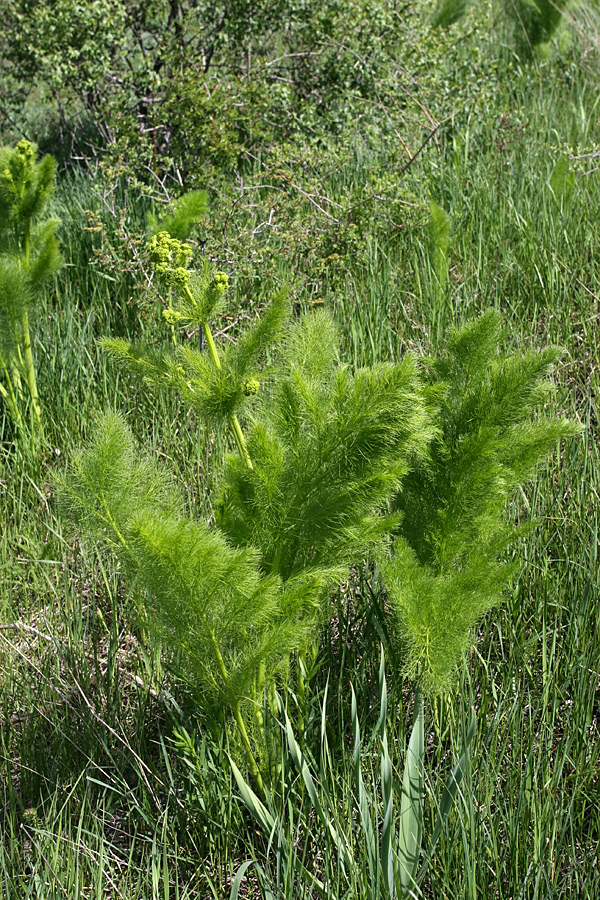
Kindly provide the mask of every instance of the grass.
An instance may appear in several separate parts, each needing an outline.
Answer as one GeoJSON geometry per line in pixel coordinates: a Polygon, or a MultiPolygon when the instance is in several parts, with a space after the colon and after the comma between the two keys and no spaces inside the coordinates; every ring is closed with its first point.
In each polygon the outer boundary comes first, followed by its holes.
{"type": "MultiPolygon", "coordinates": [[[[499,86],[492,108],[462,108],[401,178],[406,206],[361,207],[357,233],[331,224],[293,192],[278,201],[266,188],[254,192],[252,205],[230,188],[237,211],[234,225],[223,190],[207,232],[214,252],[229,261],[238,290],[234,308],[250,315],[275,281],[290,281],[299,307],[325,303],[341,323],[348,359],[356,366],[436,344],[447,327],[493,305],[503,309],[515,344],[558,343],[567,349],[559,374],[559,407],[586,424],[585,436],[566,445],[511,506],[515,521],[528,512],[539,524],[519,545],[521,568],[503,607],[487,616],[454,690],[429,709],[426,727],[428,829],[471,707],[477,711],[478,727],[459,801],[442,835],[423,888],[423,897],[514,900],[600,896],[598,795],[600,771],[600,621],[598,610],[600,279],[597,227],[600,216],[600,186],[589,155],[600,142],[597,93],[588,70],[550,60],[515,73],[512,83],[499,86]],[[430,198],[450,215],[449,281],[439,285],[427,234],[430,198]],[[570,157],[574,180],[571,196],[556,197],[549,184],[559,158],[570,157]],[[273,201],[287,226],[263,229],[252,238],[253,264],[236,249],[260,224],[273,201]],[[261,287],[261,266],[270,274],[261,287]]],[[[387,627],[383,599],[372,572],[357,572],[345,591],[334,599],[311,687],[307,743],[331,800],[331,811],[353,846],[358,868],[343,874],[338,851],[312,813],[305,790],[284,756],[285,792],[272,800],[281,828],[270,844],[243,811],[223,747],[209,722],[198,720],[183,677],[146,643],[119,574],[63,532],[53,506],[52,471],[85,437],[96,413],[111,405],[123,409],[140,439],[176,470],[192,501],[199,498],[208,516],[212,456],[223,453],[223,435],[202,435],[171,398],[139,391],[97,350],[96,337],[110,333],[158,338],[161,329],[139,297],[133,276],[104,265],[87,265],[98,236],[84,230],[88,209],[103,209],[84,175],[64,178],[57,202],[67,264],[37,317],[34,347],[46,425],[46,442],[37,468],[13,445],[9,422],[2,422],[0,573],[0,897],[16,898],[189,898],[317,896],[298,862],[330,880],[332,897],[385,897],[379,880],[371,878],[353,790],[349,684],[356,690],[362,734],[368,736],[377,716],[379,643],[387,627]],[[321,755],[321,705],[329,676],[326,717],[329,754],[321,755]]],[[[342,206],[384,166],[390,148],[364,138],[321,178],[327,196],[342,206]]],[[[409,686],[388,676],[390,752],[395,773],[401,770],[411,711],[409,686]]],[[[380,797],[377,747],[365,740],[362,769],[369,794],[380,797]]],[[[144,220],[149,204],[128,197],[128,225],[134,232],[144,220]]],[[[250,176],[259,184],[264,171],[258,163],[250,176]]],[[[402,653],[392,637],[386,653],[402,653]]]]}

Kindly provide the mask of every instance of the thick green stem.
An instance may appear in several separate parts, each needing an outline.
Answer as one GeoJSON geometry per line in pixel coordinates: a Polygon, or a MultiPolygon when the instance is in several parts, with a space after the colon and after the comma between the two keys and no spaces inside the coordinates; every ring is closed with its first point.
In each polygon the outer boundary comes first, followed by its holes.
{"type": "Polygon", "coordinates": [[[266,669],[264,661],[261,661],[258,666],[258,670],[256,682],[256,696],[258,699],[256,710],[256,716],[258,725],[262,730],[263,724],[263,708],[264,690],[266,675],[266,669]]]}
{"type": "MultiPolygon", "coordinates": [[[[238,450],[245,464],[248,469],[253,469],[253,466],[242,431],[237,417],[234,412],[229,418],[229,423],[234,435],[238,450]]],[[[202,322],[202,328],[211,358],[216,368],[220,370],[222,368],[220,359],[218,353],[208,322],[202,322]]],[[[195,299],[186,285],[185,290],[193,303],[195,299]]]]}
{"type": "Polygon", "coordinates": [[[4,387],[0,382],[0,392],[5,399],[12,413],[14,419],[18,427],[22,429],[23,423],[18,402],[14,387],[14,382],[4,361],[2,361],[2,367],[8,388],[4,387]]]}
{"type": "Polygon", "coordinates": [[[221,370],[221,363],[215,343],[209,326],[206,321],[202,326],[203,331],[211,357],[216,368],[221,370]]]}
{"type": "Polygon", "coordinates": [[[241,428],[236,415],[233,413],[229,420],[231,428],[232,428],[238,449],[248,469],[253,469],[253,466],[241,428]]]}
{"type": "Polygon", "coordinates": [[[30,394],[35,423],[38,428],[41,426],[41,411],[33,358],[29,328],[28,312],[26,308],[22,313],[23,349],[23,363],[26,380],[30,394]]]}
{"type": "MultiPolygon", "coordinates": [[[[246,752],[250,772],[260,793],[264,796],[264,784],[260,770],[254,756],[246,727],[243,719],[239,702],[237,698],[230,701],[235,720],[246,752]]],[[[216,638],[210,626],[206,623],[213,649],[221,675],[226,688],[229,688],[230,682],[229,675],[226,667],[216,638]]]]}
{"type": "MultiPolygon", "coordinates": [[[[28,311],[25,306],[21,316],[22,343],[22,357],[21,361],[31,400],[34,419],[37,427],[41,427],[41,411],[33,358],[29,325],[28,311]]],[[[27,221],[24,232],[23,241],[23,266],[27,271],[30,261],[30,245],[31,223],[27,221]]]]}
{"type": "Polygon", "coordinates": [[[246,752],[250,772],[261,795],[265,796],[264,782],[259,768],[254,757],[248,735],[237,699],[232,704],[234,715],[246,752]]]}
{"type": "Polygon", "coordinates": [[[22,395],[22,389],[21,376],[19,370],[18,363],[13,353],[10,362],[10,376],[14,395],[18,402],[22,395]]]}
{"type": "Polygon", "coordinates": [[[280,545],[277,549],[273,557],[271,565],[271,573],[278,576],[282,557],[282,548],[280,545]]]}

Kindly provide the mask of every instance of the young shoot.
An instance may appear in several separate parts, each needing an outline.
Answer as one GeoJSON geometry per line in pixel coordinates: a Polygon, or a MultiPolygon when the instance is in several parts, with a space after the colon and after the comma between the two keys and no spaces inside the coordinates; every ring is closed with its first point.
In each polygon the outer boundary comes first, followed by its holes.
{"type": "Polygon", "coordinates": [[[30,312],[34,309],[44,282],[54,274],[61,265],[61,258],[55,233],[60,222],[56,219],[40,219],[54,190],[56,163],[50,155],[37,161],[37,147],[24,139],[13,148],[0,148],[0,393],[9,414],[20,430],[25,427],[27,404],[30,410],[34,433],[41,431],[42,416],[33,357],[30,330],[30,312]]]}

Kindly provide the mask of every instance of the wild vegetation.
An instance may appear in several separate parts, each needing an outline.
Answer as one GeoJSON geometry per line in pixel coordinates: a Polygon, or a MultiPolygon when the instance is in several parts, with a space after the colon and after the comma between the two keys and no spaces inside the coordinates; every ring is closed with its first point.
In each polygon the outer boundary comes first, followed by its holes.
{"type": "Polygon", "coordinates": [[[397,4],[389,0],[253,3],[135,3],[7,0],[0,44],[0,471],[2,531],[0,541],[0,884],[5,898],[465,897],[600,897],[598,783],[600,768],[600,618],[598,614],[599,131],[600,21],[594,5],[507,0],[397,4]]]}

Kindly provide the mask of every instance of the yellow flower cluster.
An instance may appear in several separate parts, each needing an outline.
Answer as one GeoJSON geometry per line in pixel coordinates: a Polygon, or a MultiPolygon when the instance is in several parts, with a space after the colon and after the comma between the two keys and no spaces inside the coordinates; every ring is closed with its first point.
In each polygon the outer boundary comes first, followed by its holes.
{"type": "Polygon", "coordinates": [[[151,239],[149,246],[150,258],[157,274],[161,275],[167,282],[183,288],[188,282],[190,274],[186,266],[192,254],[191,247],[170,236],[167,232],[160,232],[151,239]]]}

